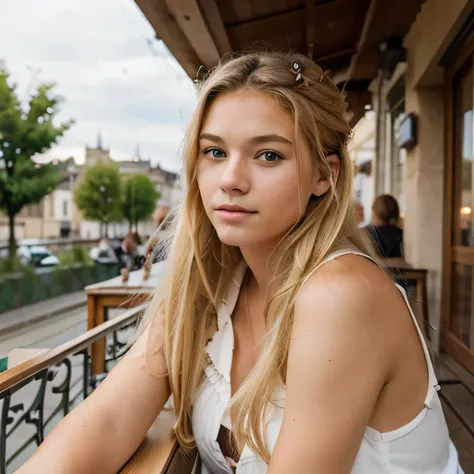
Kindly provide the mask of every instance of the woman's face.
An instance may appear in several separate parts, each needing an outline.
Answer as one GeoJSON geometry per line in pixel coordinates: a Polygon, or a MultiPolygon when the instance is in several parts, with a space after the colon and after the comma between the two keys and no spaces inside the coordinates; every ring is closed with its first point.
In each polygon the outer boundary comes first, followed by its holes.
{"type": "Polygon", "coordinates": [[[303,140],[299,140],[301,162],[297,165],[295,150],[295,133],[292,115],[279,106],[273,97],[263,92],[249,89],[221,94],[211,105],[205,116],[199,139],[199,154],[197,164],[197,181],[205,210],[221,241],[228,245],[244,247],[278,242],[297,221],[305,209],[312,193],[322,194],[321,182],[311,159],[308,148],[303,140]]]}

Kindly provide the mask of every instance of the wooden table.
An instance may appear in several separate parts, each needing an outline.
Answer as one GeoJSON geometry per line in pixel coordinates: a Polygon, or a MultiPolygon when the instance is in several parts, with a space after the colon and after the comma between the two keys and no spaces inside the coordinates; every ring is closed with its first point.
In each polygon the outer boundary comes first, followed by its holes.
{"type": "Polygon", "coordinates": [[[122,469],[119,474],[160,474],[165,466],[173,448],[175,442],[171,435],[171,429],[175,420],[173,410],[163,410],[149,431],[143,443],[122,469]]]}
{"type": "MultiPolygon", "coordinates": [[[[159,282],[163,268],[164,262],[159,262],[152,265],[149,278],[145,280],[143,269],[131,272],[127,281],[124,283],[121,276],[86,287],[88,310],[88,330],[92,329],[108,320],[108,308],[129,308],[141,304],[152,295],[154,290],[159,282]]],[[[92,375],[104,373],[105,369],[105,347],[106,341],[103,339],[93,344],[91,351],[91,365],[92,375]]]]}
{"type": "Polygon", "coordinates": [[[175,421],[174,410],[165,408],[155,422],[149,431],[143,443],[122,469],[119,474],[190,474],[193,470],[197,454],[197,448],[190,452],[186,452],[182,450],[172,436],[172,427],[175,421]]]}

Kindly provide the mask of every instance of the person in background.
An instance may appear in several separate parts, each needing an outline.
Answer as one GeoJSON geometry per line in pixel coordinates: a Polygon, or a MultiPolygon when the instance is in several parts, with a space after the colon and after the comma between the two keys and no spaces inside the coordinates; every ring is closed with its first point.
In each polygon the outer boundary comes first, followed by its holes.
{"type": "Polygon", "coordinates": [[[359,201],[355,201],[355,216],[357,225],[359,226],[363,224],[365,219],[365,213],[363,205],[359,201]]]}
{"type": "Polygon", "coordinates": [[[399,207],[395,198],[390,195],[380,195],[375,200],[372,207],[372,224],[367,226],[367,230],[374,244],[377,253],[384,259],[400,259],[404,257],[403,252],[403,230],[397,226],[400,216],[399,207]]]}
{"type": "Polygon", "coordinates": [[[109,237],[104,237],[99,243],[98,249],[99,251],[99,256],[98,254],[99,259],[106,259],[113,260],[115,257],[115,253],[111,246],[110,242],[108,238],[109,237]]]}
{"type": "Polygon", "coordinates": [[[90,255],[94,262],[99,263],[103,263],[107,264],[110,263],[117,263],[117,258],[115,253],[108,238],[109,237],[104,237],[99,241],[98,246],[94,247],[90,250],[90,255]]]}
{"type": "Polygon", "coordinates": [[[113,250],[119,263],[120,273],[125,280],[127,279],[130,271],[139,268],[143,262],[137,263],[135,252],[136,252],[137,246],[141,244],[140,238],[136,232],[130,232],[123,240],[120,245],[113,247],[113,250]]]}

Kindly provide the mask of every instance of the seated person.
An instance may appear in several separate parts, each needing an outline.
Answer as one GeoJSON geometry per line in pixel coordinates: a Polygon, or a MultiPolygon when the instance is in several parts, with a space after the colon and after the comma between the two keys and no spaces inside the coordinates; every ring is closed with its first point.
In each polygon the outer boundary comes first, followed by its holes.
{"type": "Polygon", "coordinates": [[[400,216],[398,203],[391,195],[381,195],[376,198],[372,207],[372,224],[366,228],[374,244],[377,253],[384,259],[403,259],[403,230],[396,225],[400,216]]]}
{"type": "Polygon", "coordinates": [[[136,232],[129,232],[120,245],[113,246],[113,250],[119,263],[120,268],[120,272],[123,277],[127,278],[130,271],[138,269],[143,265],[143,259],[139,257],[137,258],[136,252],[137,246],[141,244],[140,238],[136,232]]]}

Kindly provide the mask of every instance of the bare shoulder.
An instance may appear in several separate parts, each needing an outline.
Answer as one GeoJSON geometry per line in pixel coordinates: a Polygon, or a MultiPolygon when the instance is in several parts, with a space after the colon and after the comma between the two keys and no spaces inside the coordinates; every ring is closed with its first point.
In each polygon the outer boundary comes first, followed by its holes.
{"type": "Polygon", "coordinates": [[[331,294],[341,297],[349,296],[362,303],[373,296],[376,296],[381,291],[390,291],[394,286],[389,276],[376,264],[367,258],[357,255],[343,255],[325,263],[314,272],[300,290],[297,296],[298,300],[303,301],[315,294],[316,291],[319,296],[323,296],[319,293],[327,294],[327,290],[331,290],[331,294]]]}
{"type": "Polygon", "coordinates": [[[288,472],[290,467],[302,473],[305,465],[319,466],[318,472],[349,472],[359,449],[360,444],[382,388],[390,381],[398,354],[391,341],[393,337],[391,326],[394,312],[403,312],[403,299],[390,278],[374,263],[363,257],[347,254],[324,264],[308,279],[296,295],[293,324],[287,360],[285,413],[281,432],[272,459],[273,466],[285,466],[279,470],[275,467],[275,472],[288,472]]]}
{"type": "Polygon", "coordinates": [[[295,312],[294,333],[295,337],[322,327],[336,331],[340,338],[344,339],[344,335],[353,338],[358,335],[371,339],[375,338],[383,344],[390,339],[390,328],[396,324],[397,320],[406,319],[409,323],[411,319],[407,315],[408,310],[401,294],[388,274],[372,261],[364,257],[356,255],[344,255],[324,264],[310,277],[297,294],[295,302],[295,312]]]}

